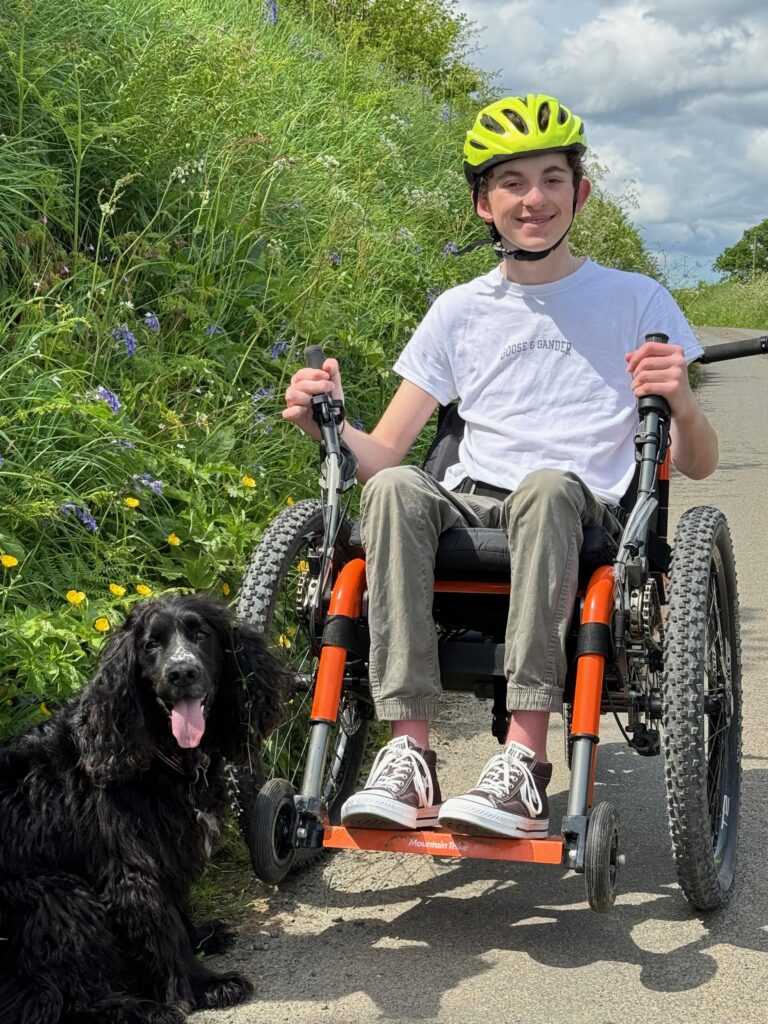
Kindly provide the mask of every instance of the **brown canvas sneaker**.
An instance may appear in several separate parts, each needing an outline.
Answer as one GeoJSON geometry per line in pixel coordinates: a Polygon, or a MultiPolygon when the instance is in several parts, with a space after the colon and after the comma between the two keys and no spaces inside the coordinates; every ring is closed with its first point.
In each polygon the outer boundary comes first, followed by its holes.
{"type": "Polygon", "coordinates": [[[393,739],[379,751],[364,789],[346,800],[341,810],[341,822],[346,827],[378,828],[387,829],[397,828],[412,829],[435,826],[441,800],[435,767],[436,759],[435,751],[422,749],[408,736],[393,739]]]}
{"type": "Polygon", "coordinates": [[[533,751],[519,743],[511,742],[503,752],[491,758],[486,764],[475,788],[463,795],[447,800],[442,806],[438,819],[440,826],[450,831],[473,835],[489,835],[513,838],[547,838],[549,824],[546,788],[551,778],[552,768],[550,762],[537,762],[533,751]]]}

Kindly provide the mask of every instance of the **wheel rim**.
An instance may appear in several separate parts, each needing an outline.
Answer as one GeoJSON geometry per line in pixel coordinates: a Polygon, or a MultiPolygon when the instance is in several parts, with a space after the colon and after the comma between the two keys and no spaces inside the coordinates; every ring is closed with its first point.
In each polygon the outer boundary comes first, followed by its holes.
{"type": "Polygon", "coordinates": [[[273,846],[276,859],[279,863],[284,863],[292,857],[294,853],[292,842],[294,818],[294,808],[292,800],[285,800],[280,807],[275,818],[273,837],[273,846]]]}
{"type": "Polygon", "coordinates": [[[734,770],[736,731],[732,726],[735,711],[733,681],[733,648],[726,573],[719,551],[715,547],[711,563],[707,602],[705,672],[703,729],[707,779],[707,793],[714,858],[719,871],[728,865],[734,831],[731,827],[734,809],[731,805],[732,778],[734,770]]]}

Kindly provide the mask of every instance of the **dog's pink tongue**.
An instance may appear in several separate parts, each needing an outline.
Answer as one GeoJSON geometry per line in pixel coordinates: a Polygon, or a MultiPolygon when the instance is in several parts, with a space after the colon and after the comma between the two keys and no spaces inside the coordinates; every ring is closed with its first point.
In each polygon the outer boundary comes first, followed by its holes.
{"type": "Polygon", "coordinates": [[[171,724],[173,734],[179,746],[183,748],[193,748],[198,746],[204,733],[205,725],[202,707],[203,703],[202,699],[181,699],[174,705],[171,714],[171,724]]]}

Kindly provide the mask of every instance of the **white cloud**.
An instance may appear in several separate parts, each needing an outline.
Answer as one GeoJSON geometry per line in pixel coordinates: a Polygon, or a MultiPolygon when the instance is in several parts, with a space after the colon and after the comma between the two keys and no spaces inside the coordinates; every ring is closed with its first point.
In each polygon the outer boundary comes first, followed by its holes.
{"type": "Polygon", "coordinates": [[[460,9],[486,27],[480,41],[486,48],[473,59],[488,70],[499,68],[499,91],[513,94],[532,91],[556,94],[584,118],[593,156],[609,170],[604,186],[615,193],[623,193],[627,180],[636,182],[638,206],[628,212],[650,246],[674,247],[710,264],[723,248],[739,240],[744,230],[764,219],[768,163],[768,8],[762,0],[660,0],[643,2],[582,0],[460,0],[460,9]]]}

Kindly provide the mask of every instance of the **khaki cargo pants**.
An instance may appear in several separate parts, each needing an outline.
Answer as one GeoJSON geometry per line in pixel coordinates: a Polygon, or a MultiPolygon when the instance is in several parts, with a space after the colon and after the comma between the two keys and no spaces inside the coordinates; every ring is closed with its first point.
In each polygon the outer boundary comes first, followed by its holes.
{"type": "Polygon", "coordinates": [[[432,616],[435,553],[441,533],[455,526],[500,527],[507,531],[511,558],[511,593],[505,641],[505,666],[508,710],[559,711],[566,674],[565,641],[576,598],[579,554],[585,525],[600,525],[618,539],[622,527],[609,507],[597,499],[575,474],[548,469],[531,472],[506,499],[449,491],[417,467],[401,466],[380,471],[364,486],[361,501],[361,532],[365,548],[369,599],[370,681],[377,714],[382,720],[435,719],[441,691],[436,629],[432,616]]]}

